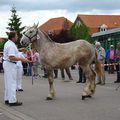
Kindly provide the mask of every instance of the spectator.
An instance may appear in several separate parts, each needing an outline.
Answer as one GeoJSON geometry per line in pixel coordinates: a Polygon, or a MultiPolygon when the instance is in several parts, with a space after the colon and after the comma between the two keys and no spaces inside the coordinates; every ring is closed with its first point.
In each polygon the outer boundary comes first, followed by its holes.
{"type": "Polygon", "coordinates": [[[61,76],[64,81],[65,77],[64,70],[65,70],[69,78],[69,80],[73,80],[72,76],[71,75],[70,69],[68,68],[64,68],[66,69],[61,69],[61,76]]]}
{"type": "Polygon", "coordinates": [[[1,52],[0,55],[0,73],[1,73],[3,69],[3,64],[2,66],[3,62],[3,56],[1,52]]]}
{"type": "Polygon", "coordinates": [[[119,64],[116,65],[117,75],[117,80],[113,82],[116,83],[120,83],[120,41],[117,45],[116,58],[116,62],[119,64]]]}
{"type": "MultiPolygon", "coordinates": [[[[21,61],[17,61],[17,65],[16,63],[17,67],[17,82],[16,89],[17,91],[21,91],[22,92],[23,91],[22,84],[23,68],[23,66],[21,61]]],[[[23,53],[25,50],[25,48],[21,48],[19,51],[17,56],[23,58],[25,58],[23,54],[23,53]]]]}
{"type": "Polygon", "coordinates": [[[45,66],[43,66],[44,70],[44,76],[41,77],[46,78],[48,77],[47,72],[45,66]]]}
{"type": "Polygon", "coordinates": [[[83,73],[83,71],[81,67],[79,67],[79,80],[75,83],[85,83],[86,81],[85,73],[83,73]]]}
{"type": "Polygon", "coordinates": [[[39,57],[39,52],[38,54],[37,49],[33,49],[33,54],[32,58],[33,66],[32,65],[33,72],[33,76],[38,76],[38,70],[39,60],[40,62],[39,57]]]}
{"type": "MultiPolygon", "coordinates": [[[[68,68],[64,68],[66,69],[60,69],[61,73],[61,76],[63,80],[65,79],[65,75],[64,70],[65,70],[69,78],[69,80],[73,80],[72,75],[71,77],[70,69],[68,68]]],[[[53,78],[57,78],[58,74],[58,69],[55,69],[54,71],[55,77],[53,78]]]]}
{"type": "Polygon", "coordinates": [[[104,85],[105,83],[105,74],[104,69],[105,55],[105,51],[103,47],[101,46],[100,42],[96,42],[95,47],[96,45],[96,50],[98,54],[98,59],[100,60],[103,73],[102,77],[98,77],[97,75],[97,84],[99,84],[104,85]]]}
{"type": "MultiPolygon", "coordinates": [[[[32,63],[28,63],[27,71],[27,75],[30,76],[32,76],[32,63]]],[[[27,53],[27,59],[31,61],[32,61],[32,52],[29,50],[27,53]]]]}
{"type": "Polygon", "coordinates": [[[114,49],[114,46],[112,45],[110,45],[110,49],[108,51],[107,49],[106,56],[106,60],[108,65],[109,63],[108,70],[109,75],[110,73],[113,74],[114,72],[114,67],[115,57],[115,53],[116,53],[114,49]]]}
{"type": "MultiPolygon", "coordinates": [[[[27,71],[28,63],[22,62],[24,75],[27,75],[27,71]]],[[[22,52],[23,55],[26,59],[27,57],[27,49],[23,49],[22,52]]]]}

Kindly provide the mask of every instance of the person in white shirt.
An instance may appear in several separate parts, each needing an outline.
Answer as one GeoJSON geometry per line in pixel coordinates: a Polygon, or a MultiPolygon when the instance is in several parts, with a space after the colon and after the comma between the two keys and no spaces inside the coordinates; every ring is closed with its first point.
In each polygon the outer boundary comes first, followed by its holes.
{"type": "Polygon", "coordinates": [[[22,102],[18,102],[16,96],[16,88],[17,72],[17,64],[16,66],[17,61],[27,62],[31,62],[28,60],[17,56],[18,54],[18,50],[15,44],[15,43],[17,39],[17,37],[16,32],[10,32],[6,34],[8,35],[8,41],[5,43],[3,53],[3,57],[4,63],[3,61],[4,74],[5,88],[5,92],[4,96],[5,104],[11,106],[18,106],[22,105],[22,102]]]}
{"type": "Polygon", "coordinates": [[[102,47],[100,42],[96,42],[95,45],[98,56],[97,55],[98,59],[99,61],[100,59],[102,69],[103,75],[102,77],[97,77],[97,83],[96,84],[106,85],[105,84],[105,73],[104,69],[105,57],[105,49],[102,47]]]}
{"type": "MultiPolygon", "coordinates": [[[[23,66],[21,61],[17,61],[17,83],[16,90],[19,91],[23,91],[22,84],[23,68],[23,66]]],[[[27,49],[24,48],[21,48],[19,51],[21,52],[18,52],[18,57],[25,58],[23,54],[23,51],[27,49]]]]}

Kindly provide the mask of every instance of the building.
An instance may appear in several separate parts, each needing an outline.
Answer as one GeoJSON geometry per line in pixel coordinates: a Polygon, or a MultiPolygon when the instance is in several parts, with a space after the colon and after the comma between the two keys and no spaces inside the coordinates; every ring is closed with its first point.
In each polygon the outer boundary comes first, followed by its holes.
{"type": "Polygon", "coordinates": [[[40,30],[45,32],[51,37],[52,37],[53,40],[57,42],[61,42],[59,43],[64,42],[69,42],[64,40],[62,36],[64,36],[61,34],[65,34],[64,33],[69,31],[73,24],[71,21],[64,17],[56,17],[58,18],[53,18],[49,20],[43,24],[39,27],[40,30]]]}
{"type": "Polygon", "coordinates": [[[101,42],[102,46],[106,49],[105,50],[109,49],[109,47],[112,43],[116,48],[117,43],[120,42],[120,15],[78,15],[76,19],[74,24],[78,25],[77,26],[81,24],[82,23],[84,23],[89,29],[91,36],[95,43],[95,41],[97,41],[101,42]]]}
{"type": "Polygon", "coordinates": [[[94,33],[92,36],[92,38],[94,41],[98,41],[102,43],[101,44],[105,49],[105,50],[109,49],[110,45],[114,45],[116,50],[116,46],[119,41],[120,43],[120,28],[113,28],[115,29],[106,30],[108,31],[94,33]]]}
{"type": "Polygon", "coordinates": [[[116,28],[120,28],[120,15],[80,15],[82,14],[78,15],[76,19],[74,24],[79,25],[81,24],[81,21],[88,27],[91,35],[94,33],[98,32],[102,32],[106,31],[110,29],[116,28]]]}

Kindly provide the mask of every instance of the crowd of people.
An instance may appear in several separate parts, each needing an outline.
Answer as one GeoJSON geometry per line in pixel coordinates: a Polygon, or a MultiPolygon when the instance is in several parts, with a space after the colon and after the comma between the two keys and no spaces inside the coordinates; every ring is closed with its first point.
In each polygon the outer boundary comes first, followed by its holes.
{"type": "MultiPolygon", "coordinates": [[[[23,91],[22,84],[22,78],[23,74],[29,76],[33,75],[34,76],[39,76],[38,67],[40,63],[39,54],[37,50],[38,49],[28,50],[25,48],[18,49],[15,44],[17,37],[15,32],[11,32],[9,33],[8,34],[8,41],[5,43],[4,48],[3,55],[1,52],[0,55],[0,72],[3,72],[4,69],[5,92],[4,97],[5,104],[11,106],[17,106],[22,105],[22,102],[17,101],[16,95],[16,91],[23,91]]],[[[96,84],[106,85],[105,84],[105,78],[106,80],[105,73],[105,62],[107,66],[107,70],[109,74],[114,74],[116,70],[117,72],[117,78],[115,82],[116,83],[120,83],[120,41],[117,45],[117,50],[115,50],[113,45],[110,45],[110,49],[105,52],[105,49],[101,46],[100,42],[96,42],[95,45],[95,47],[97,54],[98,59],[100,60],[103,73],[103,76],[101,77],[97,77],[96,84]]],[[[86,81],[85,73],[84,72],[80,66],[78,67],[79,73],[79,81],[78,79],[77,83],[85,83],[86,81]]],[[[63,80],[65,79],[65,75],[64,71],[65,71],[69,78],[69,80],[73,80],[73,78],[70,71],[70,68],[66,68],[64,69],[60,69],[61,73],[61,76],[63,80]]],[[[58,76],[58,69],[55,69],[54,72],[54,78],[56,79],[58,76]]],[[[47,78],[47,73],[45,67],[44,68],[44,75],[43,77],[47,78]]]]}

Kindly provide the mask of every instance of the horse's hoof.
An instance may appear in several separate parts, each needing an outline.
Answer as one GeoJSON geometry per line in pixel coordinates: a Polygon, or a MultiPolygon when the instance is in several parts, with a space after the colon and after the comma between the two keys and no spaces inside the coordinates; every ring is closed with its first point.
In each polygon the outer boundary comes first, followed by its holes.
{"type": "Polygon", "coordinates": [[[90,95],[85,96],[88,98],[92,98],[92,96],[90,95]]]}
{"type": "Polygon", "coordinates": [[[82,96],[82,100],[85,100],[86,96],[82,96]]]}
{"type": "Polygon", "coordinates": [[[46,100],[54,100],[50,97],[47,97],[46,100]]]}
{"type": "Polygon", "coordinates": [[[94,93],[94,90],[91,90],[92,93],[94,93]]]}

